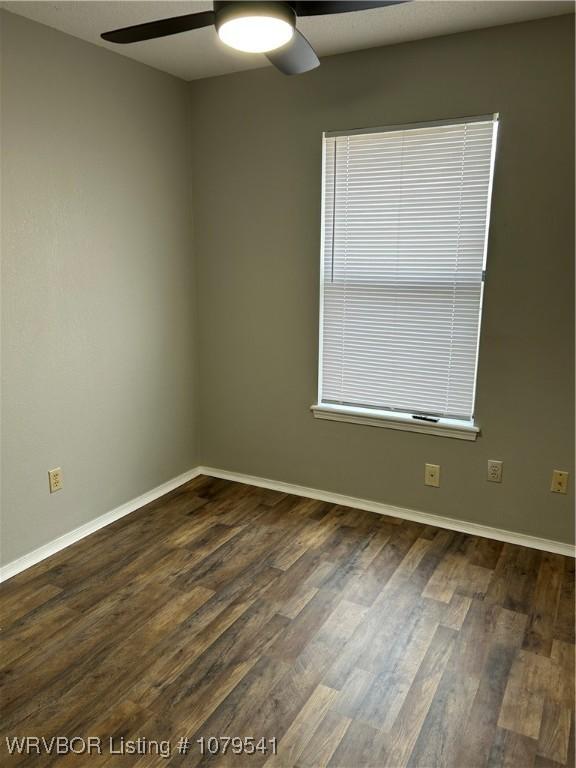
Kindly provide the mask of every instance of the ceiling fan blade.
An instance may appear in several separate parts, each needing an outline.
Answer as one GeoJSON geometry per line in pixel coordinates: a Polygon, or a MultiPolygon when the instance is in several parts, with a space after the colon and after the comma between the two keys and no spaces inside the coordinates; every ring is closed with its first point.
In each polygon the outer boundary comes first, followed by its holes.
{"type": "Polygon", "coordinates": [[[287,44],[281,47],[267,53],[266,56],[273,65],[285,75],[292,75],[301,74],[318,67],[320,63],[318,58],[312,47],[303,35],[297,30],[295,30],[292,38],[287,44]]]}
{"type": "Polygon", "coordinates": [[[214,11],[207,11],[199,13],[183,15],[127,27],[103,33],[101,37],[107,41],[121,44],[132,43],[177,34],[194,29],[205,27],[214,24],[215,16],[214,11]]]}
{"type": "Polygon", "coordinates": [[[295,2],[295,9],[297,16],[301,17],[321,15],[327,15],[352,12],[372,9],[401,4],[410,0],[351,0],[319,1],[321,2],[303,0],[295,2]]]}

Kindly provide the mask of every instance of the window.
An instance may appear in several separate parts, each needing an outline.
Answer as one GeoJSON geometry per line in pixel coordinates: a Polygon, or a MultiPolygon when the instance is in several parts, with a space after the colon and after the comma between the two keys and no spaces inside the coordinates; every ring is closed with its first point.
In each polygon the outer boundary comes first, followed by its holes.
{"type": "Polygon", "coordinates": [[[323,194],[319,398],[313,409],[315,416],[474,439],[478,431],[473,415],[491,191],[498,120],[497,115],[464,120],[325,134],[323,141],[323,194]]]}

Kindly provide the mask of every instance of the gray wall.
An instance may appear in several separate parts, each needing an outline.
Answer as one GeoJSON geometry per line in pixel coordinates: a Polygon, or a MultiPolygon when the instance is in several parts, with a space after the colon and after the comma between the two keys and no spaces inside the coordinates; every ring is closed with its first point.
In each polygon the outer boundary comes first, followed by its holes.
{"type": "Polygon", "coordinates": [[[3,562],[7,562],[138,495],[196,465],[194,410],[195,359],[194,340],[195,317],[190,194],[188,91],[184,82],[17,16],[2,13],[2,283],[3,463],[2,522],[3,562]],[[49,496],[47,470],[57,465],[64,470],[64,490],[49,496]]]}
{"type": "Polygon", "coordinates": [[[187,84],[18,16],[2,13],[2,561],[14,559],[200,463],[372,499],[560,540],[570,540],[573,496],[551,495],[548,490],[551,468],[572,469],[573,379],[573,105],[572,16],[326,58],[319,71],[292,80],[266,69],[187,84]],[[316,398],[321,130],[460,116],[499,110],[502,115],[479,374],[478,417],[484,433],[477,443],[314,420],[308,409],[316,398]],[[501,487],[484,481],[486,459],[504,459],[506,476],[501,487]],[[421,484],[425,460],[442,464],[442,488],[432,489],[421,484]],[[64,490],[49,496],[46,471],[55,465],[64,468],[64,490]]]}
{"type": "Polygon", "coordinates": [[[199,421],[202,463],[565,541],[572,537],[573,494],[562,496],[549,493],[551,470],[573,468],[573,78],[573,17],[569,16],[326,58],[319,70],[290,80],[271,70],[260,70],[191,83],[195,236],[199,288],[199,421]],[[316,397],[317,365],[321,131],[483,114],[495,111],[501,115],[478,384],[477,415],[483,434],[475,443],[426,435],[315,420],[308,409],[316,397]],[[488,484],[485,479],[487,458],[504,460],[504,484],[488,484]],[[441,489],[423,486],[425,461],[442,465],[441,489]]]}

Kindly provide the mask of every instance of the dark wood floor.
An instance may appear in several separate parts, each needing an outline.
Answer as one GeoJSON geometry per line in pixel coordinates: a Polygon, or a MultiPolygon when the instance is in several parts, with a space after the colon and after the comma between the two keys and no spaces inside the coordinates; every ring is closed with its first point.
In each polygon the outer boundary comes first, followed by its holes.
{"type": "Polygon", "coordinates": [[[553,768],[574,764],[574,561],[568,558],[230,482],[201,477],[10,580],[2,586],[2,764],[127,766],[220,764],[237,765],[442,768],[553,768]],[[102,736],[103,756],[8,756],[4,736],[102,736]],[[277,737],[278,755],[202,757],[196,739],[202,736],[277,737]],[[111,735],[117,747],[121,738],[172,739],[172,756],[106,754],[111,735]],[[190,751],[183,756],[174,752],[179,737],[191,737],[190,751]]]}

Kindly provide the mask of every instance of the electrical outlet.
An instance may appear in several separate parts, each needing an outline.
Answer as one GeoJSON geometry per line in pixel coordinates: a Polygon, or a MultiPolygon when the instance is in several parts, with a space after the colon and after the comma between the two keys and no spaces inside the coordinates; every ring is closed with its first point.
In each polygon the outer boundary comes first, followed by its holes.
{"type": "Polygon", "coordinates": [[[487,480],[491,482],[501,483],[502,481],[503,462],[498,460],[488,460],[487,469],[487,480]]]}
{"type": "Polygon", "coordinates": [[[62,471],[60,467],[53,469],[48,472],[49,480],[50,493],[56,492],[62,489],[63,483],[62,471]]]}
{"type": "Polygon", "coordinates": [[[565,471],[553,470],[552,476],[552,480],[550,490],[555,493],[567,494],[568,478],[569,473],[565,471]]]}
{"type": "Polygon", "coordinates": [[[424,481],[426,485],[434,487],[439,487],[440,483],[440,466],[438,465],[425,463],[425,477],[424,481]]]}

